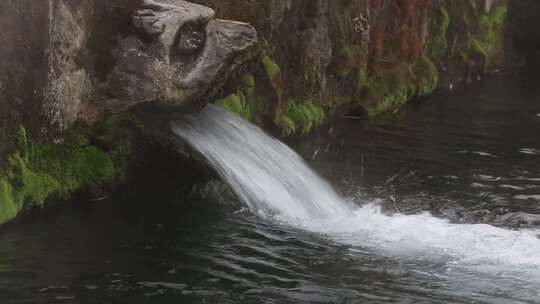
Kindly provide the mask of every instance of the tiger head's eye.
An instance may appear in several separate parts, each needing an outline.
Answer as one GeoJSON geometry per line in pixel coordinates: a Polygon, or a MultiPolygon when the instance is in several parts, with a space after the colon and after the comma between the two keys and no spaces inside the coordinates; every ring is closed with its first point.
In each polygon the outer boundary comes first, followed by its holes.
{"type": "Polygon", "coordinates": [[[201,30],[197,29],[190,28],[186,28],[180,32],[175,46],[175,53],[178,55],[186,56],[198,54],[204,46],[206,41],[205,32],[201,30]]]}

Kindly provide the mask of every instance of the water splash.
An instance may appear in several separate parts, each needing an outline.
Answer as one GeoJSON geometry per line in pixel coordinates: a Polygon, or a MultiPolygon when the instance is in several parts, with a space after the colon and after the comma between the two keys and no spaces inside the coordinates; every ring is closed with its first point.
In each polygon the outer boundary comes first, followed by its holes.
{"type": "Polygon", "coordinates": [[[413,215],[385,215],[375,203],[367,203],[358,207],[359,202],[348,202],[339,196],[328,183],[311,170],[297,154],[285,145],[244,120],[210,104],[200,113],[191,115],[173,124],[173,132],[186,140],[205,157],[253,213],[263,217],[278,220],[299,228],[323,234],[332,239],[347,245],[367,247],[401,255],[424,256],[446,256],[452,263],[524,265],[540,270],[540,242],[534,231],[514,231],[483,224],[453,224],[446,220],[433,217],[428,213],[413,215]]]}

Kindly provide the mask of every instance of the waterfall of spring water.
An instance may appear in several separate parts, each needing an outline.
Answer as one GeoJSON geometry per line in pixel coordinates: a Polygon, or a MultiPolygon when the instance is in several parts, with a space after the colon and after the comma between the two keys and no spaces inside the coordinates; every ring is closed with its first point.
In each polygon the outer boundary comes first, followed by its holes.
{"type": "Polygon", "coordinates": [[[248,122],[213,105],[209,105],[202,112],[190,115],[172,124],[173,132],[186,140],[205,157],[251,212],[265,218],[277,220],[310,231],[320,233],[334,240],[353,246],[366,246],[400,254],[448,256],[452,259],[468,263],[501,263],[509,265],[528,265],[540,269],[540,241],[534,231],[515,231],[482,224],[453,224],[446,220],[433,217],[427,212],[415,215],[385,215],[377,205],[347,202],[336,193],[329,184],[320,177],[291,149],[248,122]]]}
{"type": "Polygon", "coordinates": [[[210,163],[252,212],[264,217],[276,217],[300,220],[320,219],[348,214],[352,211],[335,192],[330,185],[309,168],[307,164],[292,150],[284,144],[266,134],[260,129],[246,121],[215,106],[211,105],[200,113],[175,124],[173,131],[185,139],[207,158],[210,163]]]}

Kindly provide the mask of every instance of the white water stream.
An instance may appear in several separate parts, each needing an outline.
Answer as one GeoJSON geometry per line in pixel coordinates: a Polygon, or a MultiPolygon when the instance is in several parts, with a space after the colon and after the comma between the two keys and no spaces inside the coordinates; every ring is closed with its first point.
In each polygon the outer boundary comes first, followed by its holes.
{"type": "Polygon", "coordinates": [[[173,125],[173,132],[186,140],[207,159],[243,202],[255,214],[309,231],[319,233],[342,244],[372,248],[390,254],[424,257],[445,256],[453,264],[483,266],[518,267],[540,283],[540,241],[534,231],[514,231],[483,224],[453,224],[446,220],[433,217],[428,213],[413,215],[385,215],[376,204],[368,202],[348,202],[337,194],[330,185],[309,168],[307,164],[292,150],[279,141],[269,136],[252,124],[211,104],[200,113],[191,115],[173,125]]]}

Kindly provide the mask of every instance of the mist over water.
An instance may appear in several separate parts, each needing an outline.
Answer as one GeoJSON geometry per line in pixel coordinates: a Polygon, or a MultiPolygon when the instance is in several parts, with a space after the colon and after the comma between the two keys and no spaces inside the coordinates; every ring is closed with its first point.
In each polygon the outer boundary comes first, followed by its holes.
{"type": "Polygon", "coordinates": [[[434,217],[427,212],[411,215],[396,214],[386,215],[376,202],[362,201],[347,201],[341,197],[304,162],[293,150],[242,119],[215,106],[209,106],[201,112],[174,124],[173,131],[185,139],[204,156],[254,214],[305,230],[318,233],[324,237],[347,245],[365,247],[388,254],[425,259],[443,259],[451,264],[476,265],[502,265],[522,267],[525,272],[540,276],[540,242],[534,230],[515,231],[484,224],[454,224],[447,220],[434,217]]]}

